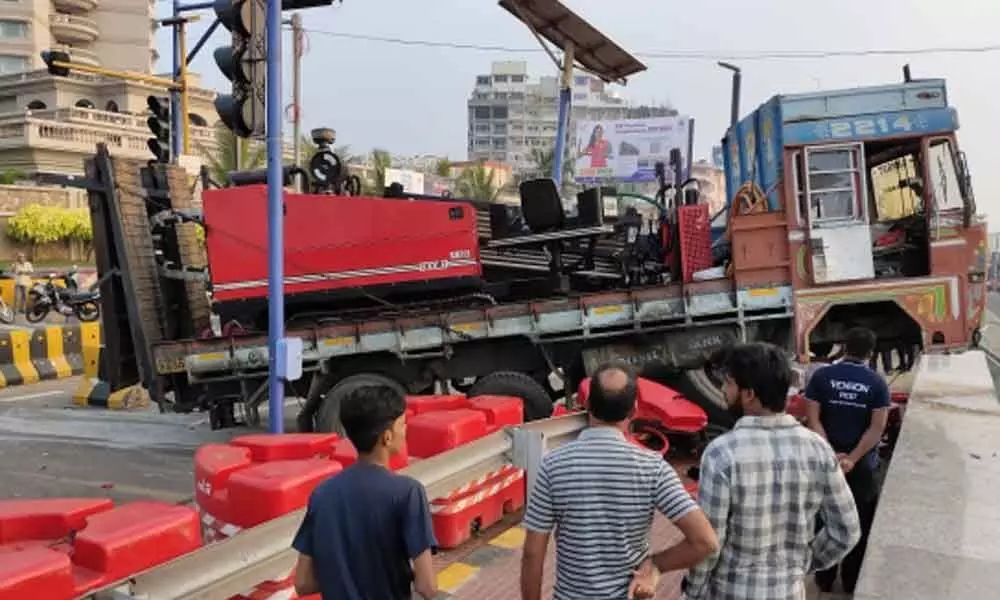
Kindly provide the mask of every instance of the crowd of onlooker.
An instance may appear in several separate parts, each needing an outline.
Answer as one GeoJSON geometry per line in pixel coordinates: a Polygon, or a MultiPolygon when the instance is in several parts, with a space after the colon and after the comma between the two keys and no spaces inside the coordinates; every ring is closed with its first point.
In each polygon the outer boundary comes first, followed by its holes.
{"type": "MultiPolygon", "coordinates": [[[[810,373],[803,389],[808,404],[806,426],[785,411],[793,376],[789,359],[780,348],[759,342],[729,349],[721,360],[725,397],[736,426],[710,442],[701,455],[697,501],[685,489],[675,470],[658,455],[630,442],[627,431],[637,402],[637,378],[627,365],[604,365],[592,377],[587,406],[591,423],[578,439],[546,453],[532,480],[523,525],[525,532],[520,586],[523,600],[541,600],[544,562],[553,533],[555,540],[555,600],[650,598],[655,594],[660,573],[684,571],[682,594],[690,600],[804,599],[809,577],[825,593],[832,592],[838,580],[846,594],[854,591],[879,495],[877,448],[887,423],[891,395],[886,381],[869,366],[878,344],[868,329],[849,330],[841,358],[810,373]],[[650,534],[655,511],[667,516],[681,532],[681,541],[666,548],[650,548],[650,534]]],[[[340,408],[343,427],[359,452],[359,462],[315,489],[293,545],[299,554],[294,578],[297,592],[345,600],[410,598],[414,592],[429,600],[438,594],[430,559],[436,544],[424,489],[416,480],[389,471],[388,459],[402,448],[406,430],[404,396],[387,387],[361,387],[345,398],[340,408]]]]}

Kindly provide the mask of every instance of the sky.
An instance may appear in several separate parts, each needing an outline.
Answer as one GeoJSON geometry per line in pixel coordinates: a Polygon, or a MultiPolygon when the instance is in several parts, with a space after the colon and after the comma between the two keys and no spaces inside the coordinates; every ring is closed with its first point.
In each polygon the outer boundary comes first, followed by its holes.
{"type": "MultiPolygon", "coordinates": [[[[665,0],[563,0],[564,4],[644,62],[649,70],[633,77],[620,92],[633,103],[667,103],[696,120],[695,158],[706,158],[725,133],[729,117],[731,75],[714,64],[725,55],[743,70],[742,115],[775,94],[893,83],[902,80],[902,65],[909,62],[914,78],[947,78],[950,103],[959,110],[959,145],[967,154],[980,212],[1000,216],[1000,171],[992,162],[999,133],[991,91],[1000,91],[1000,4],[981,0],[952,0],[947,4],[930,0],[841,0],[834,2],[705,0],[687,5],[665,0]],[[896,55],[752,60],[745,55],[771,52],[876,50],[901,51],[896,55]],[[918,49],[992,47],[998,51],[953,53],[913,52],[918,49]],[[659,58],[648,55],[667,52],[702,53],[702,58],[659,58]]],[[[303,130],[324,125],[337,130],[337,144],[350,144],[353,153],[380,146],[395,154],[440,154],[461,161],[466,155],[467,101],[477,74],[488,72],[491,60],[526,60],[533,76],[557,73],[527,28],[490,0],[346,0],[342,4],[302,11],[308,46],[303,61],[303,130]],[[494,46],[506,49],[486,51],[368,41],[333,34],[494,46]]],[[[211,49],[227,43],[229,33],[220,28],[192,64],[205,86],[221,90],[226,83],[213,61],[211,49]]],[[[161,29],[156,36],[161,56],[157,71],[170,70],[170,32],[161,29]]],[[[290,34],[283,35],[284,97],[291,102],[290,34]]],[[[204,11],[200,22],[193,24],[189,48],[214,18],[211,11],[204,11]]],[[[171,3],[159,1],[158,16],[168,16],[171,3]]]]}

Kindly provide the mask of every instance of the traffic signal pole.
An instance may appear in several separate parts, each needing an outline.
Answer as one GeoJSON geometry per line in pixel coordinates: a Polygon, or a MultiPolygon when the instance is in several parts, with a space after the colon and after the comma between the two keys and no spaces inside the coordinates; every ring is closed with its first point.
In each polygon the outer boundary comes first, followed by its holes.
{"type": "Polygon", "coordinates": [[[278,374],[277,363],[279,351],[279,342],[284,336],[284,234],[282,142],[281,59],[281,47],[282,5],[281,0],[268,0],[266,15],[267,52],[266,71],[266,108],[268,219],[268,252],[269,274],[268,305],[269,315],[268,334],[269,378],[269,429],[271,433],[282,433],[284,424],[284,381],[278,374]]]}
{"type": "MultiPolygon", "coordinates": [[[[172,32],[173,68],[171,72],[174,77],[184,81],[178,74],[182,72],[181,65],[186,62],[182,47],[185,33],[178,27],[174,27],[172,32]]],[[[181,117],[175,109],[171,115],[171,134],[170,138],[171,156],[175,161],[180,152],[180,144],[182,123],[181,117]]],[[[181,5],[180,0],[173,0],[173,12],[170,20],[176,21],[181,19],[181,5]]],[[[171,106],[176,107],[181,104],[179,90],[171,89],[170,94],[171,106]]],[[[186,104],[180,112],[187,116],[187,108],[186,104]]]]}
{"type": "MultiPolygon", "coordinates": [[[[182,133],[183,153],[187,155],[191,154],[190,110],[189,99],[189,92],[187,84],[188,78],[188,73],[186,55],[186,33],[185,29],[186,20],[182,18],[178,22],[174,29],[175,33],[178,37],[178,53],[181,58],[179,79],[181,84],[180,93],[180,128],[182,133]]],[[[174,117],[175,123],[178,117],[174,117]]],[[[178,156],[175,152],[174,156],[178,156]]]]}

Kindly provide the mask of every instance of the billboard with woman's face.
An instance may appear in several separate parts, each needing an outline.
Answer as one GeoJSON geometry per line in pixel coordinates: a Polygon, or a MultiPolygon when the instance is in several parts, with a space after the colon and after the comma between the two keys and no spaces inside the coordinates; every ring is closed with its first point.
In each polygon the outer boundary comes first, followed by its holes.
{"type": "Polygon", "coordinates": [[[584,184],[595,184],[605,182],[649,182],[655,180],[655,164],[662,161],[667,167],[668,178],[673,178],[669,155],[674,148],[680,150],[682,169],[687,166],[690,131],[688,117],[659,117],[661,118],[591,121],[580,121],[577,126],[577,145],[575,149],[575,180],[584,184]]]}

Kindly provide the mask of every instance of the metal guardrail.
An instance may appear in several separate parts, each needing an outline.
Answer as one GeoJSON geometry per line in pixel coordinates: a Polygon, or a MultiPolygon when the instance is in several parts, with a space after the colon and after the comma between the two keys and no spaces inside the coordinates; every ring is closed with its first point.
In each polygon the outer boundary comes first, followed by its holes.
{"type": "MultiPolygon", "coordinates": [[[[213,544],[84,597],[93,600],[224,600],[247,591],[262,582],[287,577],[297,559],[291,543],[304,515],[303,509],[242,532],[231,538],[213,544]]],[[[429,459],[418,461],[400,472],[418,480],[426,489],[428,498],[441,497],[463,485],[509,464],[525,469],[528,489],[532,486],[536,470],[544,452],[573,440],[587,425],[587,415],[573,414],[531,423],[497,432],[484,438],[429,459]]]]}

